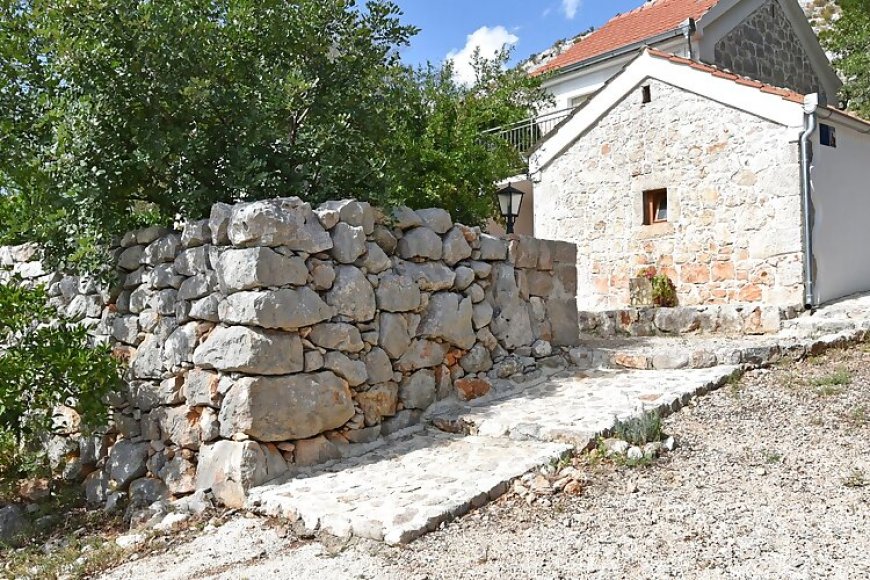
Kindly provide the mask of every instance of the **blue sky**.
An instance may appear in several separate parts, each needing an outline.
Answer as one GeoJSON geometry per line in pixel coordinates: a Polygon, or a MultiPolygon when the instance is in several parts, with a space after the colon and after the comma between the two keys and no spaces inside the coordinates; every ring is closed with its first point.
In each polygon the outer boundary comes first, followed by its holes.
{"type": "Polygon", "coordinates": [[[412,40],[411,47],[403,51],[403,59],[410,64],[422,64],[428,61],[440,63],[451,54],[461,62],[473,50],[473,46],[480,45],[484,52],[507,42],[515,46],[515,58],[522,59],[548,48],[557,40],[573,36],[593,26],[598,27],[614,15],[640,6],[645,0],[394,0],[403,9],[405,22],[421,28],[421,32],[412,40]]]}

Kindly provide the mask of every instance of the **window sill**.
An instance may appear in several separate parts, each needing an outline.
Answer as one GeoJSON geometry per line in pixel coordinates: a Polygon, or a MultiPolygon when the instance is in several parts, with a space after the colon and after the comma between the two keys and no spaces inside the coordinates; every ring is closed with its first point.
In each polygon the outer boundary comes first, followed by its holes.
{"type": "Polygon", "coordinates": [[[669,235],[674,233],[674,228],[672,223],[668,222],[658,222],[648,225],[643,225],[638,230],[638,237],[644,239],[664,236],[669,235]]]}

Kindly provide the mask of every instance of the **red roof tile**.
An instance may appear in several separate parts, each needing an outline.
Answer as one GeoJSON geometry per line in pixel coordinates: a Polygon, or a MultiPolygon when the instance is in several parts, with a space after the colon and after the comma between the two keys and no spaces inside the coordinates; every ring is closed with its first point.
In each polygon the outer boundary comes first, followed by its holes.
{"type": "Polygon", "coordinates": [[[717,4],[719,0],[651,0],[638,8],[613,18],[602,27],[576,42],[572,47],[531,73],[538,74],[556,70],[659,35],[677,28],[689,18],[699,19],[717,4]]]}
{"type": "Polygon", "coordinates": [[[692,68],[712,75],[713,76],[733,81],[739,84],[744,85],[758,89],[763,92],[780,96],[784,99],[799,103],[803,103],[805,95],[788,89],[773,86],[765,84],[756,80],[740,76],[729,71],[721,69],[715,66],[691,60],[656,49],[649,48],[645,51],[650,55],[654,57],[666,60],[692,68]]]}

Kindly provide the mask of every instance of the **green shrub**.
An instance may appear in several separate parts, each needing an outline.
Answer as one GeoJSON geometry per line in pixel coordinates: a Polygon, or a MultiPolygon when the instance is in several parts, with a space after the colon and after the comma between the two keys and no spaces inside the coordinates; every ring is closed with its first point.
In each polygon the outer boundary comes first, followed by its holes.
{"type": "Polygon", "coordinates": [[[7,284],[0,284],[0,402],[0,464],[7,478],[17,472],[30,472],[34,469],[33,452],[40,447],[40,442],[51,431],[53,410],[59,405],[68,405],[79,413],[84,427],[102,425],[106,418],[107,410],[103,401],[106,394],[120,385],[120,365],[112,356],[109,345],[95,345],[83,327],[63,318],[49,305],[43,288],[27,288],[16,279],[7,284]]]}
{"type": "Polygon", "coordinates": [[[625,421],[618,420],[614,427],[615,436],[627,442],[632,445],[641,446],[651,442],[660,441],[663,435],[661,417],[657,411],[648,411],[637,417],[632,418],[625,421]]]}
{"type": "Polygon", "coordinates": [[[640,272],[639,276],[645,278],[650,281],[652,288],[652,298],[655,305],[661,307],[674,307],[678,304],[676,288],[673,282],[666,274],[658,273],[655,267],[649,267],[640,272]]]}

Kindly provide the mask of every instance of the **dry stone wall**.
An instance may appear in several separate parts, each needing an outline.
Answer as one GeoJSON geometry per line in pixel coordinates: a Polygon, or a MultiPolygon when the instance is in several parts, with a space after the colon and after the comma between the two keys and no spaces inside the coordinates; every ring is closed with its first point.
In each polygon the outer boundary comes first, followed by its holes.
{"type": "MultiPolygon", "coordinates": [[[[576,248],[572,244],[521,237],[496,238],[453,222],[447,211],[398,209],[388,219],[367,204],[354,201],[329,202],[315,209],[295,197],[213,207],[210,219],[187,224],[180,233],[152,227],[125,235],[116,254],[121,280],[115,294],[95,291],[86,282],[51,277],[45,280],[58,307],[76,311],[102,335],[113,340],[116,355],[130,363],[125,391],[114,400],[113,421],[85,483],[90,501],[115,503],[126,493],[141,503],[209,488],[225,505],[240,506],[249,487],[301,468],[366,451],[386,436],[415,424],[428,406],[445,397],[472,398],[488,393],[491,380],[531,372],[538,364],[559,365],[569,361],[566,348],[577,343],[576,248]]],[[[25,261],[6,259],[12,269],[43,274],[32,255],[25,261]]]]}

